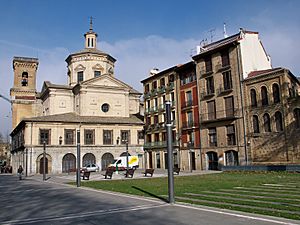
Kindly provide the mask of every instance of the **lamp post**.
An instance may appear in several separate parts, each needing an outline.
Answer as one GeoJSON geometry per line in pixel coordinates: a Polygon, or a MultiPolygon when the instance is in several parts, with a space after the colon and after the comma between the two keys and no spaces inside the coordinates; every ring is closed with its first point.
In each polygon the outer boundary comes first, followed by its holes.
{"type": "Polygon", "coordinates": [[[126,144],[126,163],[127,169],[126,167],[127,171],[129,170],[129,166],[128,153],[128,140],[125,140],[126,144]]]}
{"type": "Polygon", "coordinates": [[[77,166],[76,177],[76,181],[77,187],[80,187],[80,181],[81,183],[80,176],[80,129],[78,129],[77,132],[77,166]]]}
{"type": "Polygon", "coordinates": [[[46,142],[44,138],[43,143],[43,181],[47,180],[46,179],[46,142]]]}
{"type": "Polygon", "coordinates": [[[190,140],[188,143],[189,151],[189,155],[190,161],[189,159],[190,163],[188,164],[190,164],[189,169],[190,167],[190,171],[192,174],[192,151],[191,146],[192,148],[192,143],[190,140]]]}

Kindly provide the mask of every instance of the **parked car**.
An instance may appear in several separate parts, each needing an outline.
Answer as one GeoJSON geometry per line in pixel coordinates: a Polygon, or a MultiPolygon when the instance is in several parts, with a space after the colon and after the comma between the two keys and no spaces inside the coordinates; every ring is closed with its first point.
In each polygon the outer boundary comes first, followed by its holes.
{"type": "Polygon", "coordinates": [[[90,172],[95,172],[99,171],[99,166],[96,164],[89,164],[85,166],[81,169],[89,171],[90,172]]]}

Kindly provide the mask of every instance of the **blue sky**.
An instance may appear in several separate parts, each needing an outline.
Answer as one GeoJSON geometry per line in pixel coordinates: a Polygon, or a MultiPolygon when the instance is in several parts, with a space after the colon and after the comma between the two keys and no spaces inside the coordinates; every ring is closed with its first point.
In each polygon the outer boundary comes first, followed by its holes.
{"type": "MultiPolygon", "coordinates": [[[[12,60],[14,56],[39,57],[37,88],[40,92],[43,81],[48,80],[53,83],[66,84],[66,65],[65,60],[70,53],[80,50],[84,47],[83,34],[89,29],[89,16],[94,17],[94,31],[98,33],[98,48],[110,54],[117,59],[115,71],[117,77],[142,92],[140,81],[147,77],[150,69],[156,67],[162,70],[177,64],[186,62],[190,60],[190,55],[194,54],[196,46],[201,40],[206,38],[210,41],[212,33],[214,42],[222,37],[223,23],[227,24],[227,31],[229,35],[237,33],[240,27],[254,31],[258,31],[267,53],[271,55],[273,67],[281,66],[288,68],[296,75],[300,75],[300,44],[299,40],[300,32],[300,1],[296,0],[267,0],[238,1],[230,0],[225,1],[177,0],[126,0],[102,1],[98,0],[82,1],[53,0],[49,1],[31,0],[12,0],[1,2],[0,15],[0,74],[1,78],[0,93],[9,97],[9,90],[12,86],[13,80],[12,60]]],[[[10,105],[0,98],[0,132],[7,134],[11,129],[11,119],[10,105]]]]}

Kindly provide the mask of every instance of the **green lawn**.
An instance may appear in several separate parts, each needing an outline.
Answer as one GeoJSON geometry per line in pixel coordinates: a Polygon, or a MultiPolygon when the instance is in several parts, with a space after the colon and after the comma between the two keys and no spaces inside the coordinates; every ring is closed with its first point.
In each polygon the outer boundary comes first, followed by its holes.
{"type": "MultiPolygon", "coordinates": [[[[226,172],[216,174],[187,176],[174,176],[175,194],[175,198],[176,202],[183,202],[201,205],[211,206],[270,215],[300,220],[300,174],[295,173],[277,172],[226,172]],[[296,188],[289,190],[281,190],[283,187],[267,187],[262,184],[278,184],[285,185],[289,183],[294,183],[290,185],[296,188]],[[256,198],[255,196],[259,196],[260,188],[262,192],[270,192],[271,199],[256,198]],[[258,190],[249,190],[246,194],[244,189],[236,189],[236,187],[258,188],[258,190]],[[229,193],[240,194],[235,196],[226,195],[226,189],[232,191],[229,193]],[[200,194],[198,196],[191,196],[186,193],[200,194]],[[219,192],[224,192],[224,195],[220,194],[219,192]],[[229,199],[231,198],[237,198],[237,200],[229,199]],[[218,198],[218,196],[223,196],[223,198],[218,198]],[[277,194],[281,197],[276,198],[277,194]],[[210,191],[213,193],[206,193],[210,191]],[[215,194],[212,192],[218,192],[215,194]],[[246,196],[249,195],[254,197],[246,196]],[[291,201],[288,200],[290,197],[291,201]]],[[[94,181],[82,182],[82,186],[105,190],[158,198],[167,201],[168,191],[168,180],[166,176],[163,178],[127,179],[121,180],[99,181],[94,181]]],[[[265,197],[269,194],[263,194],[265,197]]]]}

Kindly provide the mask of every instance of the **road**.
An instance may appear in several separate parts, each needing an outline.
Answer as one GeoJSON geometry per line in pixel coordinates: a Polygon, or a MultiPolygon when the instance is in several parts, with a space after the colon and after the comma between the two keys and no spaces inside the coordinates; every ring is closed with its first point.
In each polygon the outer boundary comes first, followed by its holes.
{"type": "Polygon", "coordinates": [[[17,224],[41,224],[45,225],[62,224],[84,224],[93,225],[97,224],[120,225],[126,224],[135,225],[196,225],[243,225],[248,224],[252,225],[296,224],[300,224],[300,222],[270,217],[259,216],[252,214],[242,213],[205,207],[194,207],[190,205],[182,205],[178,204],[170,205],[166,203],[155,199],[143,198],[102,191],[93,190],[86,188],[78,188],[49,181],[41,181],[31,178],[19,181],[16,176],[8,175],[0,175],[0,199],[1,203],[0,220],[0,225],[17,224]]]}

